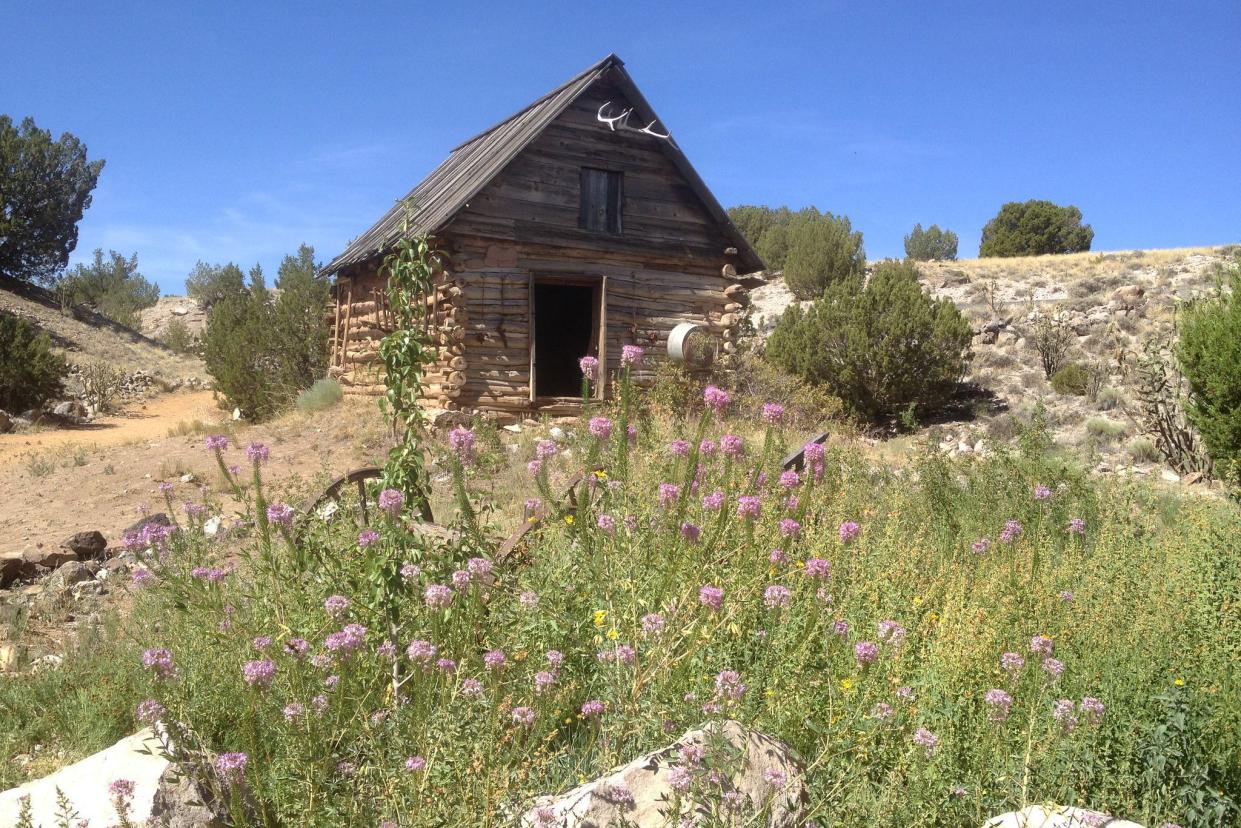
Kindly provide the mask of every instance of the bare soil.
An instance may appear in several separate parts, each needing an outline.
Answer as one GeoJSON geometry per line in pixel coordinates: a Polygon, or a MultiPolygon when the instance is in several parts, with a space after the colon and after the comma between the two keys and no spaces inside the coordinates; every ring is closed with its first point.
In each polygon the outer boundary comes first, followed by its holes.
{"type": "Polygon", "coordinates": [[[164,395],[104,421],[73,429],[0,436],[0,552],[23,552],[58,543],[76,531],[100,530],[111,544],[118,544],[122,530],[139,518],[139,507],[145,504],[152,511],[168,510],[157,485],[164,480],[173,483],[172,503],[178,511],[186,501],[202,502],[205,493],[226,503],[226,513],[236,506],[229,503],[213,456],[202,447],[205,433],[229,433],[233,445],[226,459],[244,465],[243,447],[252,441],[268,444],[272,456],[263,473],[270,486],[294,498],[309,493],[312,480],[322,481],[378,458],[386,442],[382,420],[372,400],[348,400],[326,411],[308,415],[294,412],[268,424],[231,423],[215,405],[210,391],[164,395]]]}

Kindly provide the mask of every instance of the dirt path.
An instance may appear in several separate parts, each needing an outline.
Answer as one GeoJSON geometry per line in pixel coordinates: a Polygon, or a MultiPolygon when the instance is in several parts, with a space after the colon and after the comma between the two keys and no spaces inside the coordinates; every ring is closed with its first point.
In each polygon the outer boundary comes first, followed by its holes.
{"type": "Polygon", "coordinates": [[[132,405],[126,410],[79,427],[51,429],[34,433],[0,435],[0,463],[30,452],[37,452],[72,445],[107,447],[166,438],[171,430],[183,423],[192,423],[197,420],[207,424],[223,421],[227,417],[226,413],[217,407],[211,391],[193,391],[163,395],[149,401],[132,405]]]}

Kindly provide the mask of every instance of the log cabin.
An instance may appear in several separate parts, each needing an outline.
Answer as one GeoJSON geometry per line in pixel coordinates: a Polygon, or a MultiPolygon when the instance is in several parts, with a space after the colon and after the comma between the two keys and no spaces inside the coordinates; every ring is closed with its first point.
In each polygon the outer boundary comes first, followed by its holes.
{"type": "MultiPolygon", "coordinates": [[[[716,353],[731,354],[747,293],[763,263],[703,182],[616,56],[610,55],[510,117],[461,144],[411,192],[324,268],[336,277],[330,309],[331,373],[352,394],[381,394],[384,389],[377,344],[391,329],[391,314],[386,305],[383,257],[409,220],[407,233],[430,236],[443,264],[427,302],[427,317],[438,358],[427,368],[425,400],[429,408],[493,413],[507,419],[539,413],[570,413],[580,401],[580,356],[597,356],[604,376],[615,376],[623,344],[643,345],[647,355],[634,375],[639,386],[651,383],[657,363],[668,358],[668,337],[679,324],[692,323],[708,333],[716,353]]],[[[608,383],[600,382],[595,392],[605,396],[608,383]]]]}

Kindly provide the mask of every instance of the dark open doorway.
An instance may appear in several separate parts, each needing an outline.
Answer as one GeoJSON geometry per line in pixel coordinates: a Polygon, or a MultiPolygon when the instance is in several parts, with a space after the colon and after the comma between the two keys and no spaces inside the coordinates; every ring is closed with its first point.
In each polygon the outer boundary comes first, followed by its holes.
{"type": "Polygon", "coordinates": [[[595,353],[595,304],[596,288],[590,285],[535,282],[534,287],[534,369],[536,397],[568,397],[580,395],[582,373],[577,361],[583,356],[595,353]]]}

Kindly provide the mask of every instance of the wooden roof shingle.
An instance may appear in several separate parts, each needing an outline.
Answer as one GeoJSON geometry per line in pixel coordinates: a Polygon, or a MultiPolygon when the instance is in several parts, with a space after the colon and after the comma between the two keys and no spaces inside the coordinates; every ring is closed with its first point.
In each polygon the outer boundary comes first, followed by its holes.
{"type": "MultiPolygon", "coordinates": [[[[613,53],[609,55],[513,115],[457,146],[449,156],[367,231],[353,241],[323,269],[326,274],[335,273],[385,252],[400,236],[409,205],[409,235],[433,235],[449,223],[454,216],[592,84],[609,74],[633,102],[657,117],[623,67],[623,61],[613,53]]],[[[763,270],[763,263],[733,223],[672,138],[659,142],[666,147],[669,156],[737,252],[738,269],[743,273],[763,270]]]]}

